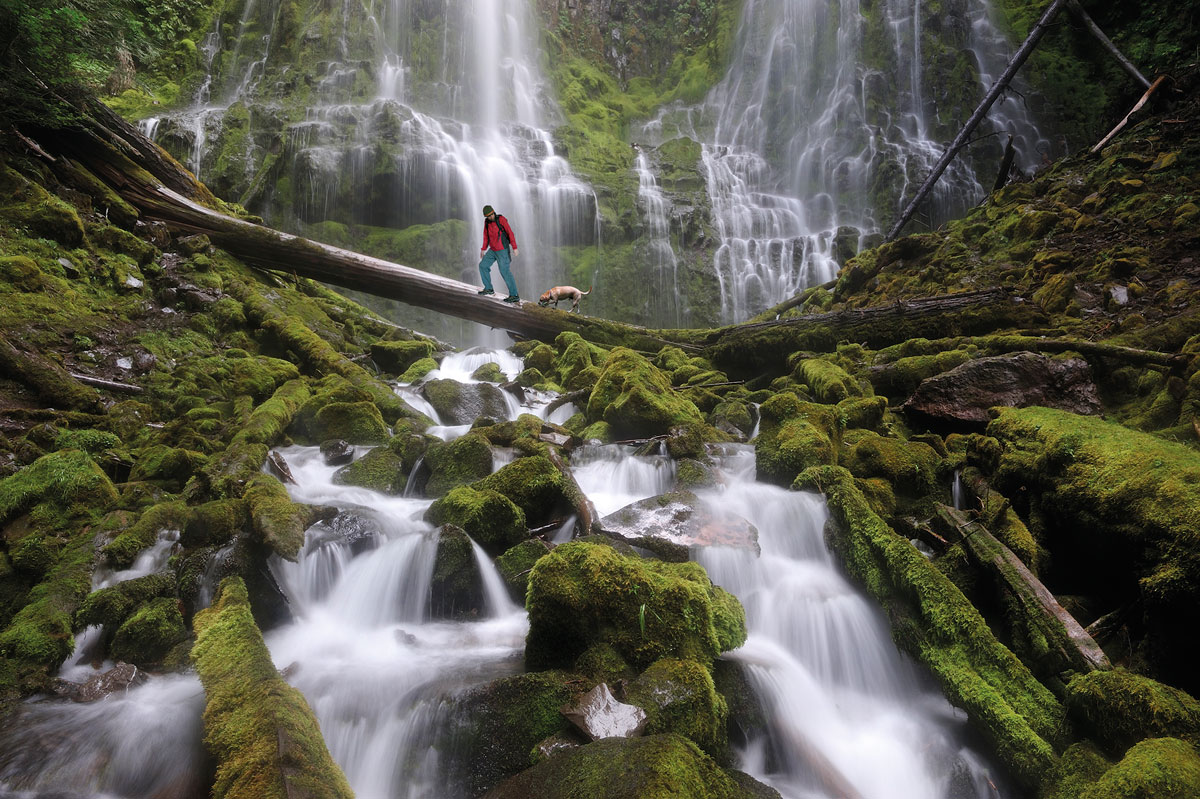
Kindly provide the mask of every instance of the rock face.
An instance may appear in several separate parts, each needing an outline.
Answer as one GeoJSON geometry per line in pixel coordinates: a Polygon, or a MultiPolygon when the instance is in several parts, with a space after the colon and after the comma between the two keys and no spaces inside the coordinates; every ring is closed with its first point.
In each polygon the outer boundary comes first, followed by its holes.
{"type": "Polygon", "coordinates": [[[982,426],[988,422],[988,408],[996,406],[1015,407],[1043,406],[1085,415],[1098,415],[1102,410],[1089,365],[1082,359],[1055,359],[1029,352],[972,360],[947,372],[922,381],[913,395],[901,407],[910,414],[914,414],[932,422],[960,426],[982,426]]]}
{"type": "Polygon", "coordinates": [[[690,491],[677,491],[635,502],[603,518],[600,523],[603,530],[609,536],[649,550],[667,560],[686,561],[691,546],[726,546],[759,550],[757,529],[744,518],[714,507],[690,491]]]}
{"type": "Polygon", "coordinates": [[[619,702],[612,694],[607,684],[601,683],[574,702],[563,706],[561,712],[571,723],[591,741],[612,737],[635,737],[640,735],[645,726],[647,718],[645,711],[638,706],[619,702]]]}

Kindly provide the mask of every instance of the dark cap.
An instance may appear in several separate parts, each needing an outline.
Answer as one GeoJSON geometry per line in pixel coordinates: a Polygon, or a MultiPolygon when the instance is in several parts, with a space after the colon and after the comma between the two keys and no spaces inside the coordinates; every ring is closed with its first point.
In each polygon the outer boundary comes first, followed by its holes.
{"type": "Polygon", "coordinates": [[[483,214],[485,217],[495,212],[491,205],[485,205],[483,208],[483,214]]]}

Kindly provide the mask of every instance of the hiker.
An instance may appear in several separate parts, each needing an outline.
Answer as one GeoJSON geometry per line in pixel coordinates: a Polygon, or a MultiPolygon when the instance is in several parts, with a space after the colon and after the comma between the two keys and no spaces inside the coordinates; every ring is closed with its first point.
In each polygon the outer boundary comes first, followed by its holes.
{"type": "Polygon", "coordinates": [[[491,205],[485,205],[483,209],[485,219],[483,243],[479,268],[483,289],[477,293],[486,296],[494,294],[490,272],[493,261],[498,264],[501,276],[510,292],[503,302],[517,303],[521,300],[510,267],[510,259],[517,254],[517,242],[506,217],[497,214],[491,205]]]}

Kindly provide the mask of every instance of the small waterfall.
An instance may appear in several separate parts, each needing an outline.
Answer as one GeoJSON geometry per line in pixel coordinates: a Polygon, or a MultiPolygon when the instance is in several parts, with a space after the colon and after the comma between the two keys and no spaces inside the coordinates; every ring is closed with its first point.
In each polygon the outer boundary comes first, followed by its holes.
{"type": "Polygon", "coordinates": [[[97,568],[93,574],[92,583],[93,590],[109,587],[125,581],[157,573],[165,569],[168,559],[175,549],[180,537],[180,531],[175,529],[165,529],[158,532],[155,544],[140,552],[131,568],[114,572],[105,567],[97,568]]]}
{"type": "Polygon", "coordinates": [[[578,448],[572,455],[573,473],[583,493],[591,499],[599,514],[606,515],[636,501],[671,491],[675,480],[674,462],[666,456],[634,456],[630,447],[618,445],[595,445],[578,448]]]}
{"type": "Polygon", "coordinates": [[[965,509],[965,500],[966,494],[961,475],[961,470],[955,469],[951,486],[952,507],[957,510],[961,510],[965,509]]]}
{"type": "Polygon", "coordinates": [[[758,529],[761,557],[744,550],[702,549],[697,556],[714,581],[737,595],[745,607],[750,637],[742,648],[725,656],[743,663],[769,713],[772,742],[752,741],[743,755],[743,767],[787,796],[822,797],[842,795],[848,790],[867,799],[993,799],[999,795],[986,763],[966,747],[966,719],[937,693],[930,680],[895,650],[883,614],[842,576],[822,542],[827,513],[820,496],[743,481],[731,475],[729,486],[719,497],[722,507],[748,518],[758,529]],[[777,754],[769,772],[765,752],[769,749],[777,754]]]}
{"type": "Polygon", "coordinates": [[[649,265],[653,270],[655,290],[650,293],[650,299],[657,307],[652,309],[651,317],[659,323],[685,327],[689,325],[687,309],[679,305],[683,300],[679,290],[677,275],[677,261],[670,237],[670,220],[667,202],[658,186],[654,171],[645,152],[639,147],[635,167],[639,180],[638,199],[645,221],[645,236],[649,253],[649,265]]]}
{"type": "Polygon", "coordinates": [[[487,617],[492,619],[503,618],[523,613],[523,608],[517,605],[512,601],[507,588],[493,561],[476,541],[471,540],[472,548],[475,561],[479,569],[483,584],[487,617]]]}
{"type": "Polygon", "coordinates": [[[222,573],[234,548],[234,544],[230,543],[212,553],[201,579],[196,598],[196,611],[210,606],[223,575],[222,573]]]}

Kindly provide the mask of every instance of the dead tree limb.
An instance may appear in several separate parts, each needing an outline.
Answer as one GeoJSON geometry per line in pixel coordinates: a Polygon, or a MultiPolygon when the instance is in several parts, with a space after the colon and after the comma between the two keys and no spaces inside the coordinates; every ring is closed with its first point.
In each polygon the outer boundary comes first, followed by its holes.
{"type": "Polygon", "coordinates": [[[1158,77],[1121,121],[1099,142],[1091,148],[1090,152],[1094,154],[1098,152],[1114,138],[1125,127],[1136,112],[1140,110],[1163,83],[1167,81],[1167,76],[1163,75],[1158,77]]]}
{"type": "Polygon", "coordinates": [[[1149,88],[1151,83],[1137,68],[1116,46],[1104,33],[1077,0],[1068,0],[1068,8],[1101,44],[1118,62],[1126,72],[1145,88],[1149,88]]]}
{"type": "Polygon", "coordinates": [[[70,371],[69,376],[82,383],[97,388],[123,393],[136,394],[144,393],[144,389],[140,386],[90,376],[71,372],[70,371]]]}
{"type": "Polygon", "coordinates": [[[886,237],[886,241],[893,241],[912,216],[955,156],[967,143],[972,133],[1036,47],[1052,20],[1070,0],[1054,0],[1035,25],[1024,42],[1012,58],[1006,68],[987,93],[984,98],[950,145],[941,156],[930,174],[904,210],[886,237]]]}

